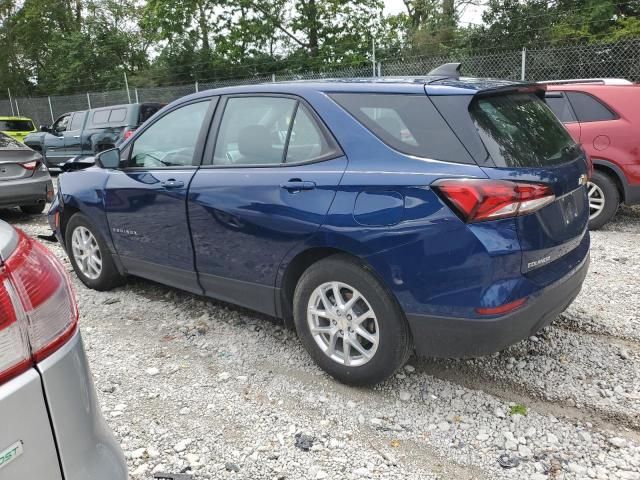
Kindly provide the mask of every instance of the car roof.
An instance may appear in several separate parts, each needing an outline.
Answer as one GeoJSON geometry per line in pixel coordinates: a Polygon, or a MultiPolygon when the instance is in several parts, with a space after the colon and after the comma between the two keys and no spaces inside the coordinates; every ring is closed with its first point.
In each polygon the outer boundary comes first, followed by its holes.
{"type": "Polygon", "coordinates": [[[300,80],[284,82],[263,83],[257,84],[227,87],[204,91],[187,96],[177,101],[178,103],[216,95],[258,93],[303,94],[315,91],[336,93],[340,92],[367,93],[407,93],[411,94],[424,93],[431,95],[473,95],[479,92],[525,86],[543,89],[543,86],[525,82],[506,80],[464,77],[428,76],[410,77],[349,78],[311,80],[300,80]]]}
{"type": "Polygon", "coordinates": [[[13,120],[28,121],[32,121],[32,119],[28,117],[20,116],[0,116],[0,120],[13,120]]]}

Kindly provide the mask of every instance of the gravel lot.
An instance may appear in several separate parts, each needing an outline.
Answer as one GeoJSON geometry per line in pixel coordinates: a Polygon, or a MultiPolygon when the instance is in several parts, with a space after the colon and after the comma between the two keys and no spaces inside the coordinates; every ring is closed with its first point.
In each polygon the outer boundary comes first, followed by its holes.
{"type": "MultiPolygon", "coordinates": [[[[131,279],[127,286],[106,294],[86,289],[74,278],[81,314],[81,327],[104,414],[123,446],[133,479],[150,479],[155,472],[193,473],[195,479],[356,479],[360,478],[401,479],[640,479],[640,208],[623,208],[614,221],[601,231],[592,234],[592,265],[582,292],[569,310],[544,332],[497,355],[476,360],[446,361],[413,358],[403,372],[375,389],[350,388],[337,383],[315,367],[292,333],[270,318],[139,279],[131,279]]],[[[16,211],[0,211],[0,217],[34,235],[49,233],[44,216],[30,218],[16,211]]],[[[49,248],[71,268],[59,244],[48,244],[49,248]]]]}

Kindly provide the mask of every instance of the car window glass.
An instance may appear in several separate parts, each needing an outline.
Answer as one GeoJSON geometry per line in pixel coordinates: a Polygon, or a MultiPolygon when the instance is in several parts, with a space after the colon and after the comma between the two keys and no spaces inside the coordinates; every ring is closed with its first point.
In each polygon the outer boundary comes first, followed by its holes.
{"type": "Polygon", "coordinates": [[[284,150],[290,124],[297,101],[289,98],[259,96],[261,97],[241,97],[231,98],[227,101],[220,125],[216,143],[213,164],[220,165],[280,164],[283,160],[284,150]]]}
{"type": "Polygon", "coordinates": [[[71,115],[69,114],[68,114],[58,118],[52,127],[52,131],[59,133],[64,132],[67,128],[71,115]]]}
{"type": "Polygon", "coordinates": [[[547,96],[545,100],[547,104],[558,118],[561,121],[565,123],[570,122],[575,122],[576,118],[567,99],[563,96],[547,96]]]}
{"type": "Polygon", "coordinates": [[[100,110],[94,112],[92,122],[94,124],[103,124],[108,122],[108,119],[110,114],[110,110],[100,110]]]}
{"type": "Polygon", "coordinates": [[[126,108],[121,108],[117,109],[111,110],[109,118],[109,122],[111,123],[116,122],[121,122],[125,120],[127,111],[126,108]]]}
{"type": "Polygon", "coordinates": [[[388,94],[349,94],[331,94],[334,100],[345,109],[382,141],[391,147],[403,153],[415,156],[459,163],[472,163],[468,153],[426,95],[388,94]]]}
{"type": "Polygon", "coordinates": [[[5,149],[9,150],[18,149],[23,149],[27,148],[22,144],[7,135],[0,133],[0,149],[5,149]]]}
{"type": "Polygon", "coordinates": [[[0,120],[0,131],[31,131],[35,129],[33,123],[29,120],[0,120]]]}
{"type": "Polygon", "coordinates": [[[193,158],[200,130],[210,102],[204,101],[181,107],[167,114],[155,122],[136,139],[132,150],[131,159],[129,163],[129,167],[162,168],[176,166],[189,166],[193,164],[193,158]]]}
{"type": "Polygon", "coordinates": [[[308,161],[324,157],[333,154],[336,150],[333,146],[329,145],[323,133],[318,124],[304,105],[300,105],[296,112],[287,149],[286,163],[308,161]]]}
{"type": "Polygon", "coordinates": [[[604,121],[613,120],[617,118],[617,115],[595,98],[590,95],[580,92],[568,92],[567,94],[575,112],[579,122],[604,121]]]}
{"type": "Polygon", "coordinates": [[[70,131],[80,130],[82,127],[85,115],[85,112],[76,112],[73,116],[70,127],[70,131]]]}

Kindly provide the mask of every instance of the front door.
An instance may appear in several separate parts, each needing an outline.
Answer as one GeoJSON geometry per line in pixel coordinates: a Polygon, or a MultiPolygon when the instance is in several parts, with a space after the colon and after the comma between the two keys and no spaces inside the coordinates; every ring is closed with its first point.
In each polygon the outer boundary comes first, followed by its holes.
{"type": "Polygon", "coordinates": [[[215,122],[211,138],[217,138],[215,145],[208,145],[203,167],[196,174],[190,187],[188,208],[197,268],[201,285],[207,295],[274,315],[274,287],[278,268],[286,253],[319,230],[333,199],[347,161],[332,137],[309,108],[296,98],[283,96],[239,96],[225,99],[215,122]]]}
{"type": "Polygon", "coordinates": [[[211,98],[176,107],[143,129],[123,153],[124,167],[110,174],[105,189],[105,202],[109,226],[115,247],[127,272],[201,294],[194,268],[194,261],[186,209],[186,197],[190,182],[201,160],[204,143],[206,118],[210,118],[211,98]]]}

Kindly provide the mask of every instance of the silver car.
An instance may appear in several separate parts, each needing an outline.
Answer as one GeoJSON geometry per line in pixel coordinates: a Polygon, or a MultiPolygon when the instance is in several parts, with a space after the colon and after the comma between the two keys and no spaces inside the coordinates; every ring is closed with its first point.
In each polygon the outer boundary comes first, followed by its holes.
{"type": "Polygon", "coordinates": [[[128,476],[122,451],[103,420],[93,386],[80,334],[77,327],[78,315],[76,303],[64,268],[49,251],[23,233],[0,221],[0,480],[126,480],[128,476]]]}
{"type": "Polygon", "coordinates": [[[42,213],[47,202],[53,198],[53,185],[47,168],[44,164],[41,155],[23,144],[0,132],[0,208],[20,207],[23,212],[30,214],[42,213]]]}

